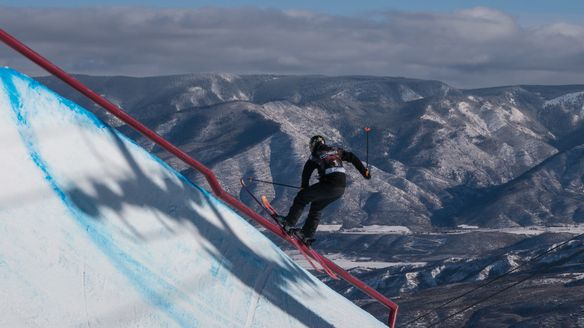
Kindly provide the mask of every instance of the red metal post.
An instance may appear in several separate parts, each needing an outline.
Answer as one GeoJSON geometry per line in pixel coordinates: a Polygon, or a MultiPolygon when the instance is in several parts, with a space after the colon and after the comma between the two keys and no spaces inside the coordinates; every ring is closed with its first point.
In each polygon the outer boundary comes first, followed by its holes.
{"type": "MultiPolygon", "coordinates": [[[[17,51],[78,91],[142,134],[204,175],[212,190],[217,197],[254,220],[283,239],[286,237],[277,226],[242,203],[224,190],[213,172],[208,168],[153,131],[142,124],[121,109],[92,90],[48,60],[43,57],[0,28],[0,39],[17,51]]],[[[394,328],[397,316],[398,305],[344,270],[326,257],[321,256],[332,270],[348,282],[376,300],[391,310],[390,312],[388,326],[394,328]]]]}

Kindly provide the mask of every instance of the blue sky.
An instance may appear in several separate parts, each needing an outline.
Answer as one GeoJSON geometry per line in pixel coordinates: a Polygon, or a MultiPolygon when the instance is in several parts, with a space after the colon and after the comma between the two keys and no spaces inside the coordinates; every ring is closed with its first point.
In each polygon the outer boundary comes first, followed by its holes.
{"type": "MultiPolygon", "coordinates": [[[[469,88],[516,84],[584,84],[584,0],[382,0],[270,1],[258,0],[230,1],[220,0],[208,1],[98,0],[76,1],[0,0],[0,19],[2,27],[71,72],[98,75],[123,75],[138,76],[217,72],[244,74],[311,74],[400,76],[443,81],[457,87],[469,88]]],[[[43,73],[28,66],[18,55],[0,50],[0,62],[30,74],[43,73]]]]}

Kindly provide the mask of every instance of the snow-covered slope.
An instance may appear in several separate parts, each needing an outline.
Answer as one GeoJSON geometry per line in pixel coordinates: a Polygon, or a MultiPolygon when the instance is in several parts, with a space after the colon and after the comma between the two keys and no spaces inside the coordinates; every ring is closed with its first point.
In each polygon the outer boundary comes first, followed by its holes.
{"type": "Polygon", "coordinates": [[[84,109],[52,92],[36,82],[12,70],[0,69],[0,123],[2,155],[0,177],[0,327],[125,326],[242,327],[383,327],[382,323],[330,289],[292,261],[271,242],[234,212],[200,188],[192,184],[166,164],[107,126],[84,109]]]}

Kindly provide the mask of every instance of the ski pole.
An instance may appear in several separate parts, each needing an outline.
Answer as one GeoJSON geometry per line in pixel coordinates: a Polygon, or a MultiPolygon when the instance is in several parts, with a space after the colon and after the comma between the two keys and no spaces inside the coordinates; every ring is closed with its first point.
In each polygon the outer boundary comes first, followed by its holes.
{"type": "Polygon", "coordinates": [[[280,183],[270,181],[266,181],[253,178],[254,177],[248,177],[249,181],[258,182],[275,185],[281,186],[298,189],[303,189],[300,187],[291,185],[280,183]]]}
{"type": "Polygon", "coordinates": [[[369,133],[371,130],[371,128],[367,127],[365,127],[364,130],[366,134],[366,156],[367,170],[369,170],[369,162],[368,158],[369,154],[369,133]]]}

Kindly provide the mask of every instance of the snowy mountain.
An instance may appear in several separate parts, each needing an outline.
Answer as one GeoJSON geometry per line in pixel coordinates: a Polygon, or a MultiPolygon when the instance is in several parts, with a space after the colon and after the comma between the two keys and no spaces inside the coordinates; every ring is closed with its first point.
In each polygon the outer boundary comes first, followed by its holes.
{"type": "Polygon", "coordinates": [[[279,248],[232,210],[163,162],[74,103],[52,92],[35,81],[4,67],[0,72],[0,119],[3,165],[0,174],[0,327],[123,326],[152,327],[381,327],[385,325],[329,288],[286,256],[279,248]]]}
{"type": "MultiPolygon", "coordinates": [[[[328,236],[323,246],[328,253],[336,254],[343,253],[345,258],[353,258],[354,269],[349,271],[387,295],[399,295],[400,315],[398,326],[426,327],[495,293],[501,293],[490,299],[453,318],[440,323],[439,327],[471,327],[478,326],[501,327],[536,327],[541,322],[547,322],[548,326],[581,327],[584,322],[584,239],[574,233],[584,233],[584,228],[542,231],[535,229],[522,229],[495,231],[482,231],[478,229],[462,229],[456,232],[412,235],[361,235],[349,234],[328,236]],[[444,306],[443,304],[462,295],[462,297],[444,306]],[[426,315],[414,323],[410,321],[422,315],[426,315]]],[[[376,304],[359,296],[355,290],[334,282],[329,282],[332,287],[355,301],[370,312],[381,316],[384,310],[376,304]]]]}
{"type": "MultiPolygon", "coordinates": [[[[358,76],[347,77],[259,75],[255,76],[219,75],[212,74],[141,78],[79,76],[81,80],[172,141],[201,161],[214,167],[224,179],[223,183],[236,194],[239,190],[237,179],[242,176],[252,176],[292,184],[299,183],[301,168],[307,157],[307,139],[314,134],[322,134],[332,143],[349,149],[365,160],[364,125],[374,128],[370,138],[370,160],[374,177],[371,182],[362,180],[355,170],[351,170],[351,185],[342,200],[330,209],[324,220],[330,224],[341,224],[347,229],[367,225],[407,226],[411,231],[427,231],[435,227],[454,227],[462,223],[491,228],[580,223],[584,220],[581,141],[584,136],[584,86],[519,86],[472,90],[459,90],[437,81],[358,76]]],[[[257,190],[274,198],[274,205],[284,210],[289,206],[295,191],[283,188],[258,185],[257,190]]],[[[92,108],[83,98],[51,78],[44,77],[43,81],[60,93],[92,108]]],[[[169,158],[135,133],[120,125],[121,130],[164,159],[169,158]]],[[[196,173],[174,162],[189,177],[198,181],[196,173]]],[[[113,125],[120,126],[113,119],[101,116],[113,125]]]]}

